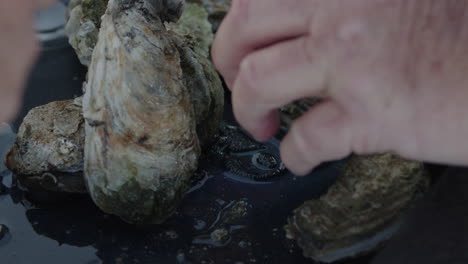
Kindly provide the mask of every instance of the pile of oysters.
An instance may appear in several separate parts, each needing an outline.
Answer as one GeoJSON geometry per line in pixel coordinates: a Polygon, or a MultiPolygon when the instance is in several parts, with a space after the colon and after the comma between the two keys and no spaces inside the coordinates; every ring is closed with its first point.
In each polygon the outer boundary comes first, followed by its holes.
{"type": "MultiPolygon", "coordinates": [[[[222,82],[209,57],[209,50],[216,29],[229,8],[230,0],[193,0],[186,4],[184,0],[72,0],[68,6],[66,33],[82,64],[89,67],[87,79],[83,86],[84,96],[71,100],[54,102],[31,109],[19,129],[17,138],[6,159],[6,166],[18,175],[20,182],[31,191],[37,189],[60,192],[88,193],[99,208],[130,223],[161,223],[172,215],[189,187],[190,179],[197,168],[202,151],[212,146],[222,120],[224,105],[224,92],[222,82]]],[[[288,238],[295,239],[304,251],[304,255],[318,261],[329,262],[355,256],[374,249],[390,238],[400,225],[401,216],[428,187],[429,183],[422,163],[406,160],[389,153],[370,156],[352,156],[345,163],[338,181],[319,199],[307,201],[292,214],[286,228],[288,238]]],[[[305,99],[282,109],[285,127],[317,102],[313,99],[305,99]]]]}

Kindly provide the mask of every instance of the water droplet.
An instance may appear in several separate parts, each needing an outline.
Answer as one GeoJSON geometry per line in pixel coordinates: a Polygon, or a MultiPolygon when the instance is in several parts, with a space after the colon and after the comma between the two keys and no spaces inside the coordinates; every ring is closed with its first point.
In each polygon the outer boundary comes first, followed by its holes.
{"type": "Polygon", "coordinates": [[[196,220],[194,227],[197,230],[201,230],[205,228],[206,226],[206,222],[202,220],[196,220]]]}

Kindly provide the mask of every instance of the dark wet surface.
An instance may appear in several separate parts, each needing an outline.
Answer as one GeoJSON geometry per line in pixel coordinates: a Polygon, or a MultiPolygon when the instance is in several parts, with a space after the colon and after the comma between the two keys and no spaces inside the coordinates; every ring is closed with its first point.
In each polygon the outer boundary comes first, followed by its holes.
{"type": "MultiPolygon", "coordinates": [[[[318,170],[310,177],[296,178],[286,172],[281,176],[259,182],[235,173],[225,171],[224,161],[205,160],[196,176],[197,180],[186,196],[176,215],[161,225],[137,227],[125,224],[115,217],[103,214],[93,204],[87,196],[63,196],[50,194],[33,194],[23,191],[17,184],[13,175],[5,170],[2,174],[0,205],[0,222],[9,227],[11,239],[1,239],[0,250],[0,263],[29,263],[36,259],[43,259],[50,263],[246,263],[309,263],[292,241],[287,240],[282,228],[291,212],[305,200],[318,197],[334,181],[339,167],[339,163],[329,165],[318,170]]],[[[257,153],[270,153],[274,158],[278,155],[275,141],[265,146],[260,145],[245,152],[240,147],[236,153],[252,156],[243,160],[244,164],[254,161],[257,153]]],[[[0,148],[4,149],[10,144],[12,139],[4,136],[0,148]]],[[[272,170],[268,166],[264,170],[272,170]]]]}
{"type": "MultiPolygon", "coordinates": [[[[288,214],[304,200],[311,198],[324,189],[322,187],[333,179],[333,167],[323,172],[321,180],[311,178],[296,180],[286,178],[273,184],[265,185],[254,185],[233,180],[213,171],[208,173],[204,186],[188,194],[177,214],[162,225],[138,227],[128,225],[113,217],[101,213],[86,196],[79,196],[51,205],[31,204],[26,194],[13,185],[0,199],[0,222],[9,227],[13,239],[0,246],[1,263],[26,263],[39,258],[51,263],[94,263],[93,260],[101,260],[105,263],[119,263],[119,258],[125,263],[176,263],[176,257],[183,255],[187,261],[181,263],[234,263],[239,260],[248,263],[264,263],[266,259],[275,260],[269,263],[307,263],[302,257],[300,252],[291,242],[286,240],[282,228],[288,214]],[[210,238],[213,231],[221,228],[228,230],[227,243],[220,244],[210,238]],[[234,214],[231,209],[240,202],[244,203],[245,213],[234,214]]],[[[3,181],[11,181],[8,175],[3,181]]]]}

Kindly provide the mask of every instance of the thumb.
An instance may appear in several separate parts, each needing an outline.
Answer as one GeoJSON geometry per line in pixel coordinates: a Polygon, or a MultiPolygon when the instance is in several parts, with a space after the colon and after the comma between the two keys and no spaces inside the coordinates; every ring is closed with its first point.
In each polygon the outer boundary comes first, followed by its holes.
{"type": "Polygon", "coordinates": [[[345,157],[350,154],[352,150],[351,145],[352,138],[351,123],[346,114],[336,102],[330,101],[325,101],[310,109],[308,112],[294,122],[290,130],[281,143],[281,157],[287,168],[296,175],[305,175],[323,162],[340,159],[345,157]]]}

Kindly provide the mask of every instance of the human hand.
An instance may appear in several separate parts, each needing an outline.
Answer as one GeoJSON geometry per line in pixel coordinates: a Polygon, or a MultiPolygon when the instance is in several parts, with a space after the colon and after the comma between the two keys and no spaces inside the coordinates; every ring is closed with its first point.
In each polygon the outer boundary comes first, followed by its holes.
{"type": "Polygon", "coordinates": [[[33,27],[33,19],[34,11],[38,8],[44,7],[54,2],[53,0],[30,0],[26,1],[8,0],[0,0],[0,31],[2,35],[0,42],[0,75],[1,79],[0,88],[0,123],[10,121],[16,113],[19,107],[21,100],[22,88],[33,63],[37,55],[38,49],[38,45],[33,27]]]}
{"type": "Polygon", "coordinates": [[[304,175],[322,162],[343,158],[352,153],[367,154],[382,152],[394,152],[410,159],[468,165],[468,144],[465,138],[468,133],[468,12],[465,0],[438,0],[287,0],[235,0],[231,9],[218,31],[212,52],[214,62],[231,89],[234,112],[238,122],[258,140],[267,140],[275,134],[279,125],[278,108],[301,98],[320,97],[323,101],[293,123],[281,146],[281,154],[286,166],[295,174],[304,175]]]}

